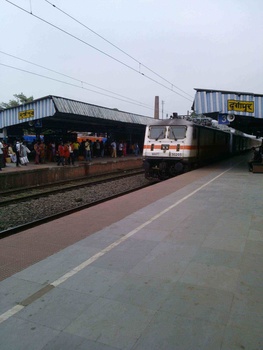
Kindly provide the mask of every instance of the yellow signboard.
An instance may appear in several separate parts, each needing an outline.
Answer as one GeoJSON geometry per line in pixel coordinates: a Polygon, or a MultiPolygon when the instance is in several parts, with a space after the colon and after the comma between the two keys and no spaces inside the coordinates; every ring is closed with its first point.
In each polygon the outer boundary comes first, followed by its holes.
{"type": "Polygon", "coordinates": [[[246,101],[232,100],[228,100],[228,111],[234,111],[241,112],[254,113],[254,101],[246,101]]]}
{"type": "Polygon", "coordinates": [[[21,120],[29,118],[34,117],[34,110],[32,109],[33,110],[28,110],[19,112],[19,114],[18,119],[21,120]]]}

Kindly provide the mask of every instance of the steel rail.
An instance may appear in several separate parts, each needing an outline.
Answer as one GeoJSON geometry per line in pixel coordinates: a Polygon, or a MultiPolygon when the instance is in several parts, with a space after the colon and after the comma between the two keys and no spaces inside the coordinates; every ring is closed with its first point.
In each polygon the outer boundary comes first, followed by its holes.
{"type": "Polygon", "coordinates": [[[94,186],[98,184],[105,183],[128,177],[131,177],[139,174],[143,174],[145,170],[140,170],[128,172],[120,174],[115,172],[115,173],[100,175],[95,177],[64,181],[61,183],[52,184],[40,186],[36,186],[31,188],[20,189],[16,191],[10,192],[3,194],[7,197],[12,195],[16,197],[12,198],[8,198],[6,199],[2,197],[0,200],[0,207],[20,202],[23,202],[29,199],[39,198],[47,196],[58,193],[62,193],[68,191],[80,188],[94,186]],[[35,192],[37,193],[28,193],[29,191],[35,192]],[[73,181],[76,184],[72,184],[73,181]],[[57,186],[59,188],[53,188],[57,186]],[[98,180],[98,176],[100,179],[98,180]]]}
{"type": "Polygon", "coordinates": [[[135,188],[120,192],[120,193],[97,200],[93,202],[87,203],[83,205],[80,205],[75,208],[68,209],[40,219],[32,221],[28,223],[10,228],[2,231],[0,231],[0,239],[10,236],[29,229],[49,222],[60,218],[77,212],[97,205],[104,202],[114,199],[119,197],[136,191],[153,185],[156,182],[149,182],[148,184],[142,185],[135,188]]]}

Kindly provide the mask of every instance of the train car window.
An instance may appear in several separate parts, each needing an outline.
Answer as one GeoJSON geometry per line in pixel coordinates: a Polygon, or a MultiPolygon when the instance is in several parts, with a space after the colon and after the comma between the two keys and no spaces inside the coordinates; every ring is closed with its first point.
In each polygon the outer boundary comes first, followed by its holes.
{"type": "Polygon", "coordinates": [[[165,138],[166,130],[165,126],[151,126],[149,129],[149,136],[147,136],[151,139],[160,140],[158,139],[163,139],[165,138]]]}
{"type": "Polygon", "coordinates": [[[168,137],[170,139],[176,140],[180,139],[184,139],[186,137],[186,133],[187,127],[185,126],[180,126],[176,125],[178,126],[172,126],[169,128],[168,137]]]}

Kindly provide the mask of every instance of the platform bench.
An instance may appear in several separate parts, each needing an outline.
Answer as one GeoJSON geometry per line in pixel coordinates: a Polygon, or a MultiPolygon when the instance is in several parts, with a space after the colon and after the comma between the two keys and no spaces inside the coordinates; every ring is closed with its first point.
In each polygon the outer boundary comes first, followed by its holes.
{"type": "Polygon", "coordinates": [[[259,163],[257,164],[253,164],[253,173],[263,173],[263,163],[259,163]]]}

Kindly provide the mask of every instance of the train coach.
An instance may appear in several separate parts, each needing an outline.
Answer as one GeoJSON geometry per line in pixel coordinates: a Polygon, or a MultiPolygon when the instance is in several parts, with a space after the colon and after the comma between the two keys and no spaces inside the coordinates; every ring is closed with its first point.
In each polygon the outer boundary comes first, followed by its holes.
{"type": "Polygon", "coordinates": [[[190,170],[201,165],[239,153],[261,145],[261,141],[250,136],[226,127],[226,130],[222,130],[217,126],[213,125],[211,120],[186,116],[180,116],[172,119],[160,120],[153,120],[152,124],[146,127],[143,152],[145,175],[148,178],[156,178],[163,179],[175,176],[179,174],[190,170]]]}

